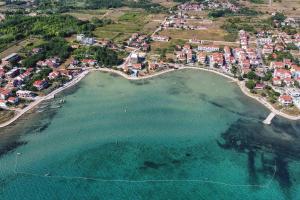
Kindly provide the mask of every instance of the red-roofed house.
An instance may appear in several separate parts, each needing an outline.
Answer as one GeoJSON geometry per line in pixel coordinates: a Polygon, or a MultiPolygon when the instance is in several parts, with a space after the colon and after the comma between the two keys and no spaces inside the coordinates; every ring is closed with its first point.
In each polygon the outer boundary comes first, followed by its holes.
{"type": "Polygon", "coordinates": [[[270,64],[270,68],[274,69],[279,68],[284,68],[285,66],[286,65],[282,62],[271,62],[270,64]]]}
{"type": "Polygon", "coordinates": [[[157,69],[157,64],[155,63],[149,63],[148,65],[148,69],[149,71],[153,71],[157,69]]]}
{"type": "Polygon", "coordinates": [[[10,103],[15,105],[16,104],[20,101],[19,100],[17,97],[9,97],[7,101],[10,103]]]}
{"type": "Polygon", "coordinates": [[[60,76],[60,72],[58,71],[54,71],[50,73],[49,72],[48,78],[51,80],[58,78],[60,76]]]}
{"type": "Polygon", "coordinates": [[[10,98],[8,97],[12,95],[11,91],[4,88],[0,88],[0,99],[5,100],[8,98],[10,98]]]}
{"type": "Polygon", "coordinates": [[[289,70],[283,69],[277,69],[279,68],[275,69],[273,76],[274,77],[279,77],[281,79],[291,78],[292,76],[291,77],[291,72],[289,70]]]}
{"type": "Polygon", "coordinates": [[[250,68],[250,60],[246,59],[244,59],[239,62],[241,63],[239,63],[242,68],[246,67],[249,68],[250,68]]]}
{"type": "Polygon", "coordinates": [[[265,85],[261,83],[256,83],[255,89],[260,90],[264,89],[265,85]]]}
{"type": "Polygon", "coordinates": [[[282,82],[280,78],[276,77],[275,76],[272,80],[272,84],[275,86],[281,86],[282,82]]]}
{"type": "Polygon", "coordinates": [[[286,78],[283,80],[284,82],[287,86],[291,86],[293,83],[293,79],[291,78],[286,78]]]}
{"type": "Polygon", "coordinates": [[[186,51],[190,50],[191,49],[191,45],[190,44],[186,44],[183,46],[183,50],[186,51]]]}
{"type": "Polygon", "coordinates": [[[35,87],[39,90],[41,90],[47,87],[48,86],[48,82],[45,80],[38,80],[34,82],[33,85],[35,87]]]}
{"type": "Polygon", "coordinates": [[[132,64],[132,68],[137,70],[141,70],[142,68],[142,64],[140,63],[135,63],[137,64],[132,64]]]}
{"type": "Polygon", "coordinates": [[[177,52],[176,57],[179,62],[186,62],[186,58],[187,58],[185,53],[181,52],[177,52]]]}
{"type": "Polygon", "coordinates": [[[279,102],[283,105],[288,106],[286,105],[291,105],[293,102],[293,100],[291,96],[287,95],[281,95],[278,100],[279,100],[279,102]]]}
{"type": "Polygon", "coordinates": [[[220,53],[216,52],[217,53],[213,53],[210,57],[210,65],[212,66],[216,64],[219,66],[222,66],[224,62],[223,55],[224,54],[220,53]]]}
{"type": "Polygon", "coordinates": [[[199,52],[197,55],[197,59],[199,63],[204,64],[205,64],[206,58],[206,54],[202,52],[199,52]]]}
{"type": "Polygon", "coordinates": [[[273,53],[273,46],[268,44],[266,44],[263,46],[262,53],[263,54],[269,54],[273,53]]]}
{"type": "Polygon", "coordinates": [[[83,63],[83,64],[92,66],[96,65],[97,61],[93,59],[84,59],[80,61],[83,63]]]}

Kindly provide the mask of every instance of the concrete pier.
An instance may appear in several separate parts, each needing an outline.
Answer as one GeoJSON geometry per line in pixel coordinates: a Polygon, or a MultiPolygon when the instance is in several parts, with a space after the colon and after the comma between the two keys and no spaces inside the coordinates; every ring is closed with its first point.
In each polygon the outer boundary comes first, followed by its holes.
{"type": "Polygon", "coordinates": [[[270,125],[272,120],[276,115],[275,113],[271,112],[268,116],[263,122],[265,124],[270,125]]]}

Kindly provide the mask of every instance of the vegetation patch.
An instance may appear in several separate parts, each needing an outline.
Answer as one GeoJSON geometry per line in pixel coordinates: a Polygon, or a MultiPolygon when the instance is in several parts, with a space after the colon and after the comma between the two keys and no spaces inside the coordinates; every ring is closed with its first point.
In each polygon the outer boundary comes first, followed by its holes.
{"type": "Polygon", "coordinates": [[[74,51],[74,58],[79,59],[79,60],[88,58],[90,59],[94,59],[98,61],[99,65],[103,65],[107,67],[111,67],[115,65],[117,65],[121,63],[121,60],[119,59],[119,55],[114,51],[110,49],[104,47],[100,47],[93,46],[89,47],[82,47],[74,51]]]}

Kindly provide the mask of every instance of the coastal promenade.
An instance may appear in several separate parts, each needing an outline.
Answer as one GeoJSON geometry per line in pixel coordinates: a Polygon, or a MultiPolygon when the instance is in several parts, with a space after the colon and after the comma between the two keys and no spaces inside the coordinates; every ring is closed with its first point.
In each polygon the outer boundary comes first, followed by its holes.
{"type": "Polygon", "coordinates": [[[47,95],[42,97],[39,97],[25,108],[20,111],[15,111],[18,113],[14,117],[4,123],[0,124],[0,128],[10,125],[14,122],[24,114],[36,106],[43,101],[51,99],[55,97],[55,95],[62,91],[75,85],[81,80],[90,72],[94,71],[107,72],[117,74],[128,80],[140,80],[152,78],[164,74],[174,71],[186,69],[199,70],[205,71],[217,74],[226,78],[231,79],[232,82],[236,82],[239,87],[244,94],[249,97],[256,100],[263,105],[269,109],[274,114],[285,118],[291,120],[300,120],[300,116],[292,116],[275,109],[271,104],[264,99],[260,97],[255,96],[251,94],[243,81],[239,81],[235,78],[221,72],[211,69],[199,67],[187,66],[181,66],[176,69],[169,69],[159,72],[145,76],[137,77],[133,77],[126,74],[120,71],[108,68],[103,68],[93,69],[89,68],[76,77],[71,81],[67,83],[61,87],[53,91],[47,95]]]}

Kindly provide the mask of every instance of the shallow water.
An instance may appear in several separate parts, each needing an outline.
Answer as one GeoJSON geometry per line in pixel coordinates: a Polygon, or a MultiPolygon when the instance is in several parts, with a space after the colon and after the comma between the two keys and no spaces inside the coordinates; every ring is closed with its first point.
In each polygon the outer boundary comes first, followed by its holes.
{"type": "Polygon", "coordinates": [[[56,100],[41,105],[43,112],[34,111],[35,113],[25,116],[15,125],[1,130],[0,156],[0,177],[1,182],[0,199],[210,199],[300,199],[300,124],[279,118],[275,118],[271,126],[262,125],[262,120],[269,114],[267,110],[256,102],[244,96],[236,85],[225,78],[206,72],[186,70],[169,73],[149,80],[130,81],[104,73],[93,73],[88,76],[77,86],[60,96],[67,101],[60,107],[56,100]]]}

